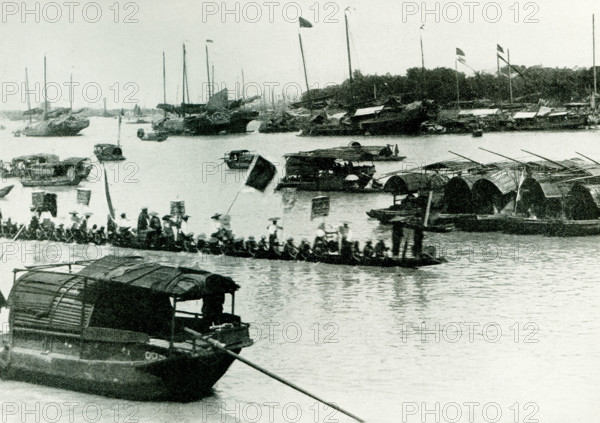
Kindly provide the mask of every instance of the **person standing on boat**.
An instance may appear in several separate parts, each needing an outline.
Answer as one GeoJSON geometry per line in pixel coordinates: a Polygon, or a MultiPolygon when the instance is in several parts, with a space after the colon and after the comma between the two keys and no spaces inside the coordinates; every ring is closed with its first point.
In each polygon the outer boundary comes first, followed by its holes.
{"type": "Polygon", "coordinates": [[[190,216],[186,215],[184,215],[181,217],[181,221],[179,225],[179,230],[182,236],[182,237],[186,237],[189,233],[188,224],[188,220],[190,216]]]}
{"type": "Polygon", "coordinates": [[[117,229],[116,223],[115,221],[110,214],[107,214],[107,227],[106,225],[107,231],[107,235],[109,240],[112,240],[116,233],[117,229]]]}
{"type": "Polygon", "coordinates": [[[146,231],[148,229],[149,225],[149,219],[148,210],[145,206],[144,208],[142,208],[140,213],[138,217],[137,226],[138,234],[142,233],[142,231],[146,231]]]}
{"type": "Polygon", "coordinates": [[[73,211],[69,213],[71,216],[71,230],[73,231],[77,231],[79,228],[80,220],[76,211],[73,211]]]}
{"type": "Polygon", "coordinates": [[[223,311],[223,306],[225,298],[223,293],[216,293],[218,294],[206,295],[203,298],[202,313],[203,321],[207,324],[209,328],[214,325],[218,325],[221,323],[223,311]]]}
{"type": "Polygon", "coordinates": [[[343,225],[339,227],[338,231],[340,235],[341,239],[341,243],[340,252],[343,257],[348,258],[352,255],[352,234],[347,222],[343,222],[343,225]]]}
{"type": "Polygon", "coordinates": [[[278,231],[279,229],[283,230],[283,227],[279,226],[277,222],[278,222],[279,218],[272,218],[270,219],[271,223],[267,228],[269,235],[269,250],[273,252],[278,244],[278,231]]]}
{"type": "Polygon", "coordinates": [[[425,229],[421,226],[417,226],[414,230],[413,246],[412,251],[413,251],[413,255],[416,257],[420,256],[423,250],[424,230],[425,229]]]}
{"type": "Polygon", "coordinates": [[[392,256],[398,256],[400,251],[401,242],[404,235],[403,230],[404,225],[403,220],[397,216],[389,220],[392,224],[392,256]]]}

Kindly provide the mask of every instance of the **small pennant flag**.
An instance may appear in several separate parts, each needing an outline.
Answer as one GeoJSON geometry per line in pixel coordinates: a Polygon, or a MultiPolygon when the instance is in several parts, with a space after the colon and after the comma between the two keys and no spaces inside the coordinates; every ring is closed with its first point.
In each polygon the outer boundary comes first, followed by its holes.
{"type": "Polygon", "coordinates": [[[498,44],[497,45],[497,51],[501,53],[504,53],[504,51],[502,47],[498,44]]]}
{"type": "Polygon", "coordinates": [[[305,19],[301,17],[299,17],[299,24],[300,28],[311,28],[313,27],[312,23],[305,19]]]}
{"type": "Polygon", "coordinates": [[[460,56],[457,58],[458,62],[459,62],[465,65],[466,65],[466,59],[464,57],[460,57],[460,56]]]}
{"type": "Polygon", "coordinates": [[[464,58],[465,54],[464,51],[462,49],[458,48],[456,48],[456,55],[459,56],[463,56],[464,58]]]}
{"type": "Polygon", "coordinates": [[[245,185],[253,188],[262,192],[264,191],[274,178],[276,174],[276,169],[275,165],[266,159],[259,155],[256,159],[254,164],[247,178],[245,185]]]}
{"type": "Polygon", "coordinates": [[[206,39],[206,43],[213,43],[213,40],[209,39],[206,39]]]}

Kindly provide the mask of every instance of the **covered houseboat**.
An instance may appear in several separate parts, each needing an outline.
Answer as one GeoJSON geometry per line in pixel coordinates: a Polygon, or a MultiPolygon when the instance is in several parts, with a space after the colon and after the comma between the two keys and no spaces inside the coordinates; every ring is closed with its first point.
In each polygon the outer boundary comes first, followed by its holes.
{"type": "Polygon", "coordinates": [[[371,161],[373,154],[364,150],[351,147],[339,147],[341,148],[322,149],[285,155],[286,162],[285,167],[285,174],[277,188],[295,187],[299,190],[312,191],[381,191],[381,187],[375,187],[369,190],[365,189],[371,181],[376,170],[373,164],[354,165],[354,163],[371,161]]]}
{"type": "Polygon", "coordinates": [[[234,295],[239,286],[230,278],[195,268],[167,266],[133,257],[107,256],[99,260],[58,265],[43,265],[14,270],[14,285],[8,298],[9,316],[9,332],[2,335],[3,348],[0,354],[0,373],[3,378],[26,381],[114,397],[137,400],[165,400],[190,401],[206,395],[227,370],[234,359],[227,351],[239,353],[241,349],[252,344],[248,331],[249,325],[242,322],[234,313],[234,295]],[[222,312],[226,293],[231,296],[231,313],[222,312]],[[196,313],[192,301],[202,300],[202,314],[196,313]],[[83,267],[77,273],[71,273],[72,267],[83,267]]]}

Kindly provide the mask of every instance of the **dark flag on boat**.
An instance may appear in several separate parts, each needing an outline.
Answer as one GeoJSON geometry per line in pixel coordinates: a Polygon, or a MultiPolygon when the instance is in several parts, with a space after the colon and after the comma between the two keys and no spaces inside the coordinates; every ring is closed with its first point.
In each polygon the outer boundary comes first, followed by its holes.
{"type": "Polygon", "coordinates": [[[497,45],[497,51],[504,54],[504,51],[502,47],[498,44],[497,45]]]}
{"type": "Polygon", "coordinates": [[[115,214],[110,194],[109,189],[106,170],[103,164],[103,169],[105,185],[105,191],[108,209],[109,210],[109,214],[113,221],[115,220],[115,214]]]}
{"type": "Polygon", "coordinates": [[[252,168],[246,180],[245,185],[249,186],[259,191],[264,192],[275,176],[276,172],[276,168],[274,164],[259,155],[258,155],[252,168]]]}
{"type": "Polygon", "coordinates": [[[456,48],[456,54],[457,56],[461,56],[464,57],[465,55],[464,51],[462,49],[458,48],[456,48]]]}
{"type": "Polygon", "coordinates": [[[312,23],[305,19],[301,17],[299,17],[299,22],[300,28],[311,28],[313,27],[312,23]]]}
{"type": "Polygon", "coordinates": [[[324,217],[329,215],[330,207],[330,198],[326,196],[319,196],[321,197],[316,197],[312,199],[311,220],[312,220],[316,217],[324,217]]]}

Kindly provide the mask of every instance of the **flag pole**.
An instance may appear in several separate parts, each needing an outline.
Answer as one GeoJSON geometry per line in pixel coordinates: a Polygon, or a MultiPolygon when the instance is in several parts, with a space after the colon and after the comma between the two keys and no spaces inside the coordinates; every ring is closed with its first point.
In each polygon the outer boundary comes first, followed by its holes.
{"type": "Polygon", "coordinates": [[[459,85],[459,80],[458,65],[458,60],[459,59],[455,58],[455,64],[456,80],[457,100],[457,109],[460,110],[460,100],[459,85]]]}
{"type": "Polygon", "coordinates": [[[243,183],[242,183],[235,196],[232,202],[227,210],[226,215],[229,214],[229,213],[243,188],[246,186],[246,182],[251,171],[256,163],[257,159],[258,159],[258,155],[255,155],[254,159],[253,160],[248,169],[248,173],[247,173],[243,183]]]}
{"type": "Polygon", "coordinates": [[[310,90],[308,82],[305,58],[302,40],[300,30],[299,30],[298,34],[299,38],[299,42],[301,53],[302,58],[303,66],[305,81],[307,89],[307,96],[309,104],[312,107],[311,97],[310,92],[310,90]]]}
{"type": "Polygon", "coordinates": [[[513,98],[512,81],[511,70],[510,57],[510,53],[509,49],[507,49],[508,69],[509,84],[510,102],[511,106],[513,103],[513,98]]]}
{"type": "MultiPolygon", "coordinates": [[[[166,71],[165,58],[165,54],[164,50],[162,54],[163,74],[163,102],[166,106],[166,71]]],[[[167,115],[167,111],[165,106],[164,113],[164,117],[168,116],[167,115]]]]}
{"type": "Polygon", "coordinates": [[[351,104],[353,103],[352,86],[353,82],[352,67],[351,56],[350,43],[349,34],[348,15],[347,17],[348,8],[347,8],[344,13],[345,21],[345,28],[347,48],[348,61],[349,75],[350,97],[351,104]]]}
{"type": "Polygon", "coordinates": [[[497,77],[500,77],[500,59],[498,53],[498,51],[496,51],[497,61],[497,77]]]}
{"type": "Polygon", "coordinates": [[[211,82],[210,71],[209,60],[208,43],[206,41],[205,45],[206,59],[207,81],[208,85],[208,98],[210,98],[212,94],[211,93],[211,82]]]}

